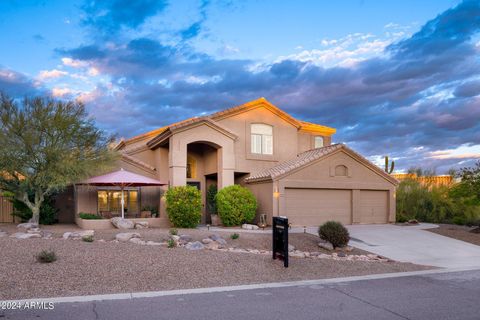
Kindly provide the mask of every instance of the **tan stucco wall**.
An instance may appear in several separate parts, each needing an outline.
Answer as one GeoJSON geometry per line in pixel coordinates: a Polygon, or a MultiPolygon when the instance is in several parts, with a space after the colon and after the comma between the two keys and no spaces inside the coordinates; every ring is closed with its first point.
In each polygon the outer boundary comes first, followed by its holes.
{"type": "Polygon", "coordinates": [[[260,214],[267,214],[267,224],[271,224],[273,213],[273,201],[275,200],[273,197],[273,185],[270,181],[270,183],[252,184],[247,184],[246,187],[252,191],[257,200],[257,213],[256,217],[255,222],[258,222],[260,214]]]}

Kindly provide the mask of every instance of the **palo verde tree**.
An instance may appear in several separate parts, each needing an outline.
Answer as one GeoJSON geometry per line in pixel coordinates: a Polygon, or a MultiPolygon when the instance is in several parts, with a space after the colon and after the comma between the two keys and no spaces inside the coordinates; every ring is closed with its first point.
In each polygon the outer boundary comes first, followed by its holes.
{"type": "Polygon", "coordinates": [[[32,212],[32,221],[38,223],[41,205],[47,195],[61,190],[68,185],[79,181],[108,167],[113,164],[118,155],[108,147],[114,140],[95,126],[93,119],[89,117],[82,103],[71,101],[60,101],[48,98],[26,98],[20,102],[12,99],[2,94],[0,98],[0,188],[12,194],[14,198],[24,203],[32,212]]]}

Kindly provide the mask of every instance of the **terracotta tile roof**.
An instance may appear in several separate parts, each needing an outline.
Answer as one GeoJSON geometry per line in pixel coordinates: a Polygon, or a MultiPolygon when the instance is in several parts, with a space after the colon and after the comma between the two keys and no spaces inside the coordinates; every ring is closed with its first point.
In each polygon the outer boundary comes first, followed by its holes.
{"type": "Polygon", "coordinates": [[[335,129],[329,127],[295,119],[287,113],[272,104],[266,99],[264,97],[236,106],[219,111],[210,115],[199,117],[192,117],[145,133],[122,141],[116,148],[120,149],[127,145],[147,139],[153,138],[164,132],[170,128],[179,127],[207,119],[216,120],[242,111],[262,104],[268,106],[275,112],[296,126],[300,129],[308,130],[321,131],[327,134],[335,133],[335,129]]]}
{"type": "Polygon", "coordinates": [[[368,167],[395,185],[398,185],[399,181],[394,178],[364,157],[343,144],[332,144],[332,145],[321,148],[314,149],[298,154],[296,158],[289,160],[278,165],[260,172],[252,175],[246,179],[246,182],[254,182],[274,180],[278,177],[288,173],[307,164],[331,154],[341,149],[346,151],[366,165],[368,167]]]}
{"type": "Polygon", "coordinates": [[[156,168],[140,160],[125,153],[122,153],[122,158],[128,162],[131,162],[140,166],[151,171],[156,171],[156,168]]]}
{"type": "Polygon", "coordinates": [[[260,172],[252,175],[246,179],[247,182],[260,181],[274,179],[277,177],[318,159],[344,147],[344,144],[333,144],[325,147],[314,149],[298,154],[296,158],[286,161],[278,165],[260,172]]]}

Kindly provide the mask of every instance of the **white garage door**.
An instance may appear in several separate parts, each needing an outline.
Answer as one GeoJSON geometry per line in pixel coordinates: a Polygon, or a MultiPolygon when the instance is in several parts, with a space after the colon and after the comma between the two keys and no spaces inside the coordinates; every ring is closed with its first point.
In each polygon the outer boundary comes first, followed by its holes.
{"type": "Polygon", "coordinates": [[[360,195],[360,223],[368,224],[381,223],[387,223],[388,211],[388,191],[379,191],[361,190],[360,195]]]}
{"type": "Polygon", "coordinates": [[[287,188],[285,191],[286,213],[290,223],[299,226],[318,226],[323,223],[330,220],[338,221],[344,224],[351,224],[351,190],[323,189],[294,189],[287,188]]]}

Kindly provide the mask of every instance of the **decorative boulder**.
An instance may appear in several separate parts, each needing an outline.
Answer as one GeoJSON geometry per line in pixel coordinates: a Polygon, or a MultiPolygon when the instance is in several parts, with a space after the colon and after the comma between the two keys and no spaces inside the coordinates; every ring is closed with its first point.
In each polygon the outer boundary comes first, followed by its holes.
{"type": "Polygon", "coordinates": [[[195,250],[203,250],[205,248],[203,244],[201,242],[197,241],[193,242],[189,242],[185,247],[186,249],[194,251],[195,250]]]}
{"type": "Polygon", "coordinates": [[[293,245],[289,244],[288,247],[288,251],[291,252],[295,250],[295,247],[293,245]]]}
{"type": "Polygon", "coordinates": [[[185,244],[192,241],[193,240],[191,236],[189,235],[184,234],[180,235],[179,241],[182,242],[186,243],[185,244]]]}
{"type": "Polygon", "coordinates": [[[147,243],[139,238],[134,238],[136,237],[132,238],[128,241],[135,244],[145,245],[147,243]]]}
{"type": "Polygon", "coordinates": [[[329,242],[319,242],[318,245],[319,247],[329,251],[334,250],[333,245],[329,242]]]}
{"type": "Polygon", "coordinates": [[[117,228],[120,229],[133,229],[135,228],[135,224],[133,221],[126,219],[124,219],[119,217],[115,217],[111,219],[110,219],[112,224],[117,228]]]}
{"type": "Polygon", "coordinates": [[[243,224],[242,227],[242,229],[251,230],[258,230],[259,228],[258,226],[251,224],[243,224]]]}
{"type": "Polygon", "coordinates": [[[133,238],[140,238],[140,234],[136,233],[133,233],[130,232],[126,233],[120,233],[116,234],[115,239],[122,242],[126,242],[132,239],[133,238]]]}
{"type": "Polygon", "coordinates": [[[38,228],[38,224],[30,222],[26,222],[28,223],[21,223],[17,225],[17,228],[23,228],[27,230],[30,229],[34,228],[38,228]]]}
{"type": "Polygon", "coordinates": [[[139,221],[135,223],[135,228],[138,229],[144,229],[149,227],[149,225],[148,221],[139,221]]]}
{"type": "Polygon", "coordinates": [[[205,238],[207,239],[203,239],[201,242],[204,244],[208,244],[212,242],[213,242],[215,241],[209,238],[205,238]]]}
{"type": "Polygon", "coordinates": [[[10,237],[18,239],[25,239],[36,238],[40,238],[42,237],[41,234],[37,233],[29,233],[19,232],[11,235],[10,237]]]}
{"type": "Polygon", "coordinates": [[[220,247],[219,243],[215,241],[212,241],[204,245],[205,249],[211,250],[215,250],[220,248],[220,247]]]}
{"type": "Polygon", "coordinates": [[[65,232],[63,235],[63,239],[72,239],[77,240],[87,236],[92,236],[93,238],[95,231],[93,230],[83,230],[85,231],[73,232],[65,232]]]}
{"type": "Polygon", "coordinates": [[[223,239],[222,237],[217,234],[213,234],[208,237],[214,241],[217,241],[219,239],[223,239]]]}

